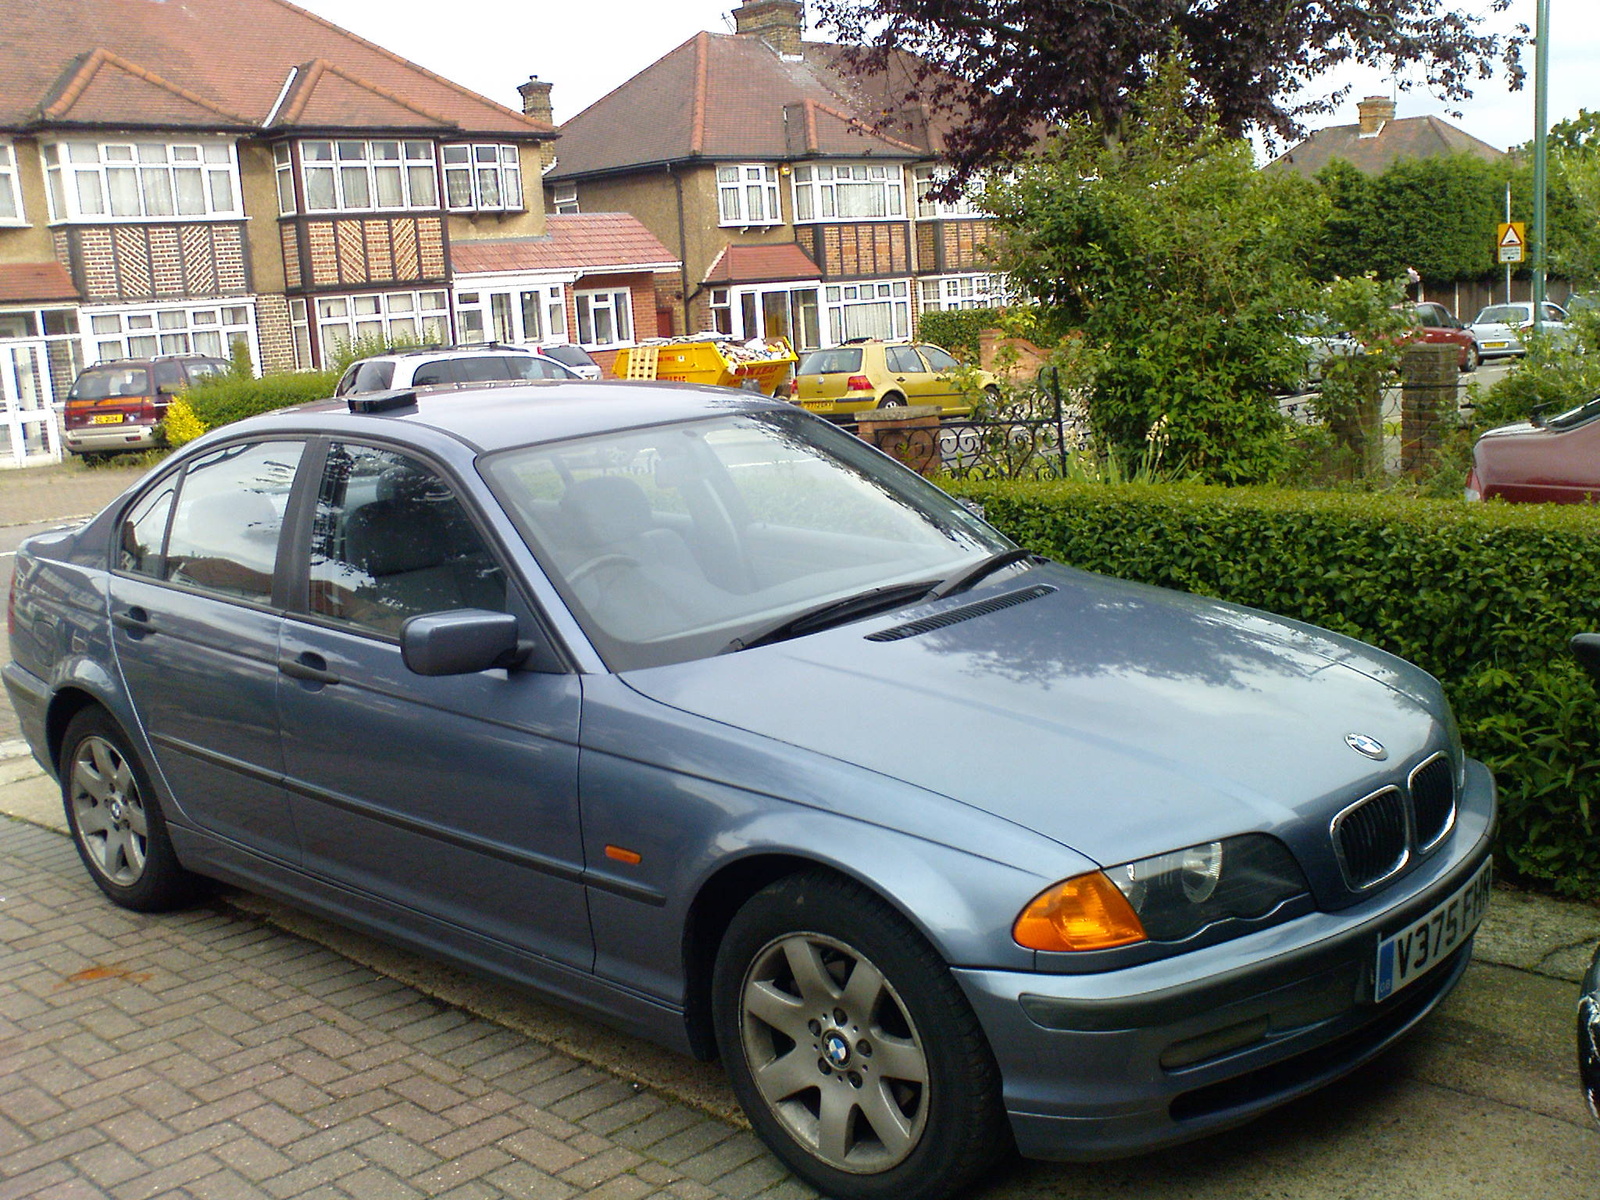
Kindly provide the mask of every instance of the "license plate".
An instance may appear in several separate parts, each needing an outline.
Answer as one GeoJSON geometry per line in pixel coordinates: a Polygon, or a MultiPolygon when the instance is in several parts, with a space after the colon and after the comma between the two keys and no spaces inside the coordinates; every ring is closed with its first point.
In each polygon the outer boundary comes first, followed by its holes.
{"type": "Polygon", "coordinates": [[[809,410],[820,410],[824,411],[833,409],[834,402],[830,400],[823,400],[821,401],[802,401],[802,408],[809,410]]]}
{"type": "Polygon", "coordinates": [[[1493,349],[1504,348],[1508,343],[1504,341],[1487,341],[1482,344],[1484,348],[1493,349]]]}
{"type": "Polygon", "coordinates": [[[1492,885],[1492,861],[1486,861],[1472,879],[1414,923],[1378,943],[1375,1000],[1381,1001],[1420,978],[1430,968],[1448,956],[1473,933],[1487,911],[1492,885]]]}
{"type": "Polygon", "coordinates": [[[90,423],[95,424],[122,424],[124,419],[122,414],[99,414],[91,416],[90,423]]]}

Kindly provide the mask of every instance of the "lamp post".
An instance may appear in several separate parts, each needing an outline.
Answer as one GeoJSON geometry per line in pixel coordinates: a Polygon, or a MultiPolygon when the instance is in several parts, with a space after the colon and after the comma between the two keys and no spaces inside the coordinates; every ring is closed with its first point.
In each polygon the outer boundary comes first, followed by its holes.
{"type": "Polygon", "coordinates": [[[1537,0],[1535,72],[1535,127],[1534,150],[1533,214],[1531,243],[1533,279],[1534,324],[1536,333],[1543,330],[1546,294],[1547,234],[1546,212],[1548,157],[1548,82],[1549,0],[1537,0]]]}

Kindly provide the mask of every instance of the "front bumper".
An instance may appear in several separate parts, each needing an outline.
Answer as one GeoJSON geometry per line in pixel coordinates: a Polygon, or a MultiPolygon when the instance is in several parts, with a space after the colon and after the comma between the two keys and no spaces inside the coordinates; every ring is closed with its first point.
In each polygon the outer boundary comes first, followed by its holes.
{"type": "Polygon", "coordinates": [[[1003,1074],[1005,1100],[1019,1150],[1030,1158],[1085,1161],[1147,1152],[1235,1125],[1345,1074],[1380,1053],[1430,1012],[1458,982],[1470,959],[1470,939],[1426,973],[1381,1003],[1373,1000],[1378,942],[1417,919],[1469,880],[1489,857],[1495,786],[1486,768],[1472,762],[1456,828],[1439,850],[1384,892],[1344,911],[1306,915],[1262,931],[1172,958],[1112,972],[1079,976],[963,969],[955,972],[987,1033],[1003,1074]]]}

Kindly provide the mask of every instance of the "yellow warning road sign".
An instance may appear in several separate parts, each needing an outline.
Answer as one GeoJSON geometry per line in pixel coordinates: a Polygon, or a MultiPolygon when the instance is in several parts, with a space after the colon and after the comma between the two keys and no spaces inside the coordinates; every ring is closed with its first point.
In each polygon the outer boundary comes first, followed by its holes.
{"type": "Polygon", "coordinates": [[[1505,222],[1499,224],[1497,238],[1498,262],[1502,264],[1518,264],[1524,261],[1524,254],[1526,243],[1526,226],[1524,222],[1505,222]]]}

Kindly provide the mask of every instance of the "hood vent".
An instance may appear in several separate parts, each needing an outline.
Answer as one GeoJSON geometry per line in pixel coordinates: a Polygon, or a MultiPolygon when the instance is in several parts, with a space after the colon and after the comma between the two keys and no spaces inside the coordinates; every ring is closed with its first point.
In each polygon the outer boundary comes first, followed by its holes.
{"type": "Polygon", "coordinates": [[[865,640],[876,642],[891,642],[920,635],[968,620],[986,615],[1051,594],[1057,590],[1054,586],[1037,585],[985,601],[960,607],[929,617],[910,622],[868,635],[865,640]]]}

